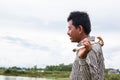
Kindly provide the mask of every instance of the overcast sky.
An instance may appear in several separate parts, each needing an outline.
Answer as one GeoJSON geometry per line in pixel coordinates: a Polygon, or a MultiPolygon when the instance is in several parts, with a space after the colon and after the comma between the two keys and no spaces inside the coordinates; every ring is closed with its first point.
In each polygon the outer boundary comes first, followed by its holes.
{"type": "Polygon", "coordinates": [[[62,63],[67,64],[73,63],[75,57],[75,53],[72,52],[72,50],[76,45],[75,43],[71,43],[67,34],[68,25],[67,20],[68,14],[72,11],[83,11],[88,12],[89,15],[91,20],[92,26],[92,30],[91,35],[96,36],[101,36],[104,40],[105,44],[103,47],[104,56],[105,60],[105,64],[106,68],[111,68],[120,69],[120,36],[119,38],[120,32],[120,12],[119,8],[120,2],[119,0],[0,0],[0,66],[7,67],[15,66],[24,67],[34,67],[32,66],[36,65],[39,67],[44,67],[47,65],[57,65],[62,63]]]}

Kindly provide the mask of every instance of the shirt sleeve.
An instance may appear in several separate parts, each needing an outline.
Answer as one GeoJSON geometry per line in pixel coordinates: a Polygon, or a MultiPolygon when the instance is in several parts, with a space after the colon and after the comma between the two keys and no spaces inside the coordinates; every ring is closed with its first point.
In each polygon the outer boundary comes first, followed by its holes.
{"type": "Polygon", "coordinates": [[[104,64],[102,63],[103,64],[98,63],[103,60],[99,58],[98,55],[99,54],[103,55],[102,54],[101,52],[100,54],[98,49],[96,50],[92,49],[94,50],[91,50],[88,54],[86,59],[83,59],[79,58],[79,65],[81,66],[80,69],[81,74],[84,80],[103,80],[103,78],[101,77],[104,77],[99,75],[101,74],[102,75],[100,72],[100,70],[103,70],[100,68],[104,68],[99,66],[104,64]]]}
{"type": "Polygon", "coordinates": [[[93,80],[91,78],[90,69],[88,63],[87,64],[86,59],[79,59],[80,68],[80,72],[83,80],[93,80]]]}

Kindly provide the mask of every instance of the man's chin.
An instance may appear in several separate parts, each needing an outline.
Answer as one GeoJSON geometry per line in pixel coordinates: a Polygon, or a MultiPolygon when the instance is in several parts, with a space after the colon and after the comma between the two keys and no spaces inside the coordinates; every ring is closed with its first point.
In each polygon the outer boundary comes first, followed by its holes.
{"type": "Polygon", "coordinates": [[[75,42],[77,41],[71,40],[71,42],[75,42]]]}
{"type": "Polygon", "coordinates": [[[71,38],[70,37],[71,42],[77,42],[71,38]]]}
{"type": "Polygon", "coordinates": [[[71,41],[72,42],[76,43],[78,41],[70,39],[71,41]]]}

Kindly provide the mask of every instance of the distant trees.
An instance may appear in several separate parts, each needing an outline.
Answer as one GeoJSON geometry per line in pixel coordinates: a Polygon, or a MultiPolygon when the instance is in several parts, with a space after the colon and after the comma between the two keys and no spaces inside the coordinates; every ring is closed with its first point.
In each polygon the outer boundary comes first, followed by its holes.
{"type": "Polygon", "coordinates": [[[71,71],[72,67],[72,64],[67,65],[61,64],[57,65],[54,65],[46,66],[44,70],[47,71],[71,71]]]}
{"type": "MultiPolygon", "coordinates": [[[[17,67],[15,66],[6,68],[4,67],[0,67],[0,75],[5,75],[20,76],[24,76],[39,77],[51,77],[64,78],[68,78],[70,74],[72,68],[72,64],[64,65],[66,64],[61,64],[57,65],[51,65],[47,66],[44,68],[38,68],[37,65],[32,66],[34,67],[28,68],[22,67],[24,68],[17,67]]],[[[115,70],[111,68],[107,68],[109,69],[105,69],[105,79],[103,80],[120,80],[120,74],[119,73],[117,74],[109,74],[107,73],[111,70],[115,70]]],[[[120,72],[119,69],[114,69],[117,70],[119,72],[120,72]]]]}

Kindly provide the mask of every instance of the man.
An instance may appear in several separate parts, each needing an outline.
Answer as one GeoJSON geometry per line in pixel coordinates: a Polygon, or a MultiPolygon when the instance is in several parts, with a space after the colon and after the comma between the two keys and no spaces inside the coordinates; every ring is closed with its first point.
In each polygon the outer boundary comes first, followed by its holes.
{"type": "MultiPolygon", "coordinates": [[[[78,43],[77,47],[84,46],[82,47],[77,51],[75,60],[73,64],[72,71],[70,76],[70,80],[104,80],[104,60],[102,51],[101,46],[104,44],[96,43],[95,42],[95,37],[91,37],[90,35],[91,29],[91,25],[89,17],[87,13],[85,12],[73,11],[75,12],[71,12],[67,20],[68,22],[68,31],[67,33],[70,37],[71,42],[76,42],[78,43]]],[[[102,40],[99,36],[98,39],[101,39],[102,40]]]]}

